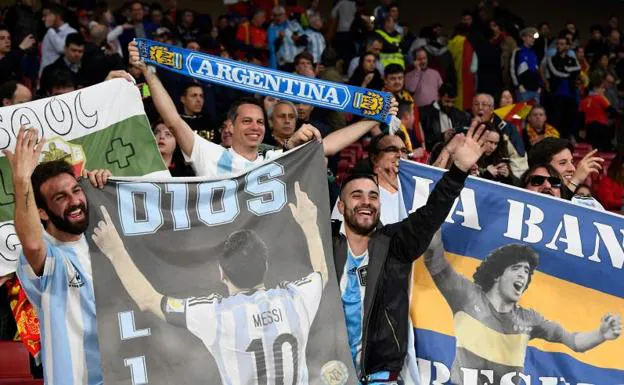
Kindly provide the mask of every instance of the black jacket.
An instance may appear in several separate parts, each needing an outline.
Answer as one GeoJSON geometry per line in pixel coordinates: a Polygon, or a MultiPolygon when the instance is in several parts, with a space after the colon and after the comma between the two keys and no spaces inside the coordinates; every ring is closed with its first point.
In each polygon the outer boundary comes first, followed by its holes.
{"type": "MultiPolygon", "coordinates": [[[[409,306],[409,284],[412,262],[426,251],[433,236],[443,223],[463,187],[468,174],[453,165],[450,171],[446,172],[430,195],[426,205],[410,215],[401,222],[378,228],[372,235],[368,244],[369,262],[367,270],[365,295],[363,309],[362,348],[361,367],[356,370],[364,376],[380,371],[400,372],[403,366],[407,350],[409,306]]],[[[337,233],[338,226],[334,226],[333,250],[337,277],[341,278],[347,258],[348,243],[345,236],[337,233]]],[[[360,378],[361,382],[366,383],[365,378],[360,378]]]]}
{"type": "MultiPolygon", "coordinates": [[[[421,125],[425,136],[426,148],[430,151],[436,143],[444,141],[443,135],[441,131],[440,118],[440,110],[434,106],[435,102],[434,103],[419,108],[419,113],[421,125]]],[[[453,128],[459,128],[469,126],[470,122],[470,116],[466,113],[453,107],[447,114],[451,121],[453,128]]]]}

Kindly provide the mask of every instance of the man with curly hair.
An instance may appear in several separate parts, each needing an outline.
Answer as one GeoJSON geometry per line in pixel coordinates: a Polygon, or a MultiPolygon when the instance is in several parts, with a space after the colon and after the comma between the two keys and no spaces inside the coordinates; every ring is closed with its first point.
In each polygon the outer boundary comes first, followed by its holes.
{"type": "Polygon", "coordinates": [[[451,384],[499,384],[503,378],[513,384],[523,383],[525,356],[529,340],[539,338],[551,342],[562,343],[574,351],[585,352],[607,341],[618,338],[622,330],[621,315],[609,314],[604,315],[597,329],[587,332],[571,333],[555,322],[547,320],[535,310],[522,308],[517,302],[529,286],[533,274],[539,262],[539,255],[531,248],[523,244],[509,244],[493,250],[478,267],[471,282],[456,272],[445,258],[441,238],[438,232],[425,256],[425,263],[436,285],[445,298],[453,313],[456,342],[456,352],[451,371],[451,384]]]}

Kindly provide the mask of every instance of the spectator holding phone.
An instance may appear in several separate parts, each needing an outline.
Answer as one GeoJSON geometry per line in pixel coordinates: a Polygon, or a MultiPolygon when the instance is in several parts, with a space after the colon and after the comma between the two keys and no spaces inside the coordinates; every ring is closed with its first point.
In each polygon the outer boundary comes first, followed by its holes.
{"type": "Polygon", "coordinates": [[[509,164],[510,158],[507,149],[507,144],[504,136],[498,128],[490,126],[488,130],[485,134],[484,152],[477,164],[479,168],[479,175],[483,178],[496,181],[510,185],[519,185],[519,181],[512,172],[509,164]]]}

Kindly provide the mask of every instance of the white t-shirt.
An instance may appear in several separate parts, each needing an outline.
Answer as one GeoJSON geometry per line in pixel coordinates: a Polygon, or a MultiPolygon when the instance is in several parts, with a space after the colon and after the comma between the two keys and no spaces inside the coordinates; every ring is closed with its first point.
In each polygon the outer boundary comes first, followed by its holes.
{"type": "Polygon", "coordinates": [[[334,7],[331,12],[331,17],[338,18],[337,32],[346,32],[350,31],[351,25],[353,22],[356,11],[356,6],[355,1],[347,0],[340,0],[334,7]]]}
{"type": "Polygon", "coordinates": [[[265,161],[275,157],[283,153],[283,150],[268,150],[264,156],[260,154],[254,161],[250,161],[234,151],[232,148],[228,149],[207,140],[194,133],[194,143],[191,155],[183,153],[186,162],[190,162],[197,176],[210,177],[219,177],[230,174],[242,172],[251,168],[265,161]]]}

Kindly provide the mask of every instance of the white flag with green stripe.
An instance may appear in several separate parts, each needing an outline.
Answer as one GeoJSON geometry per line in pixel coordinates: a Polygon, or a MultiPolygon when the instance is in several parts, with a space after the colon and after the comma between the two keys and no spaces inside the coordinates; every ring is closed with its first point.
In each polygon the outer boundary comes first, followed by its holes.
{"type": "MultiPolygon", "coordinates": [[[[7,107],[0,108],[0,150],[13,150],[16,143],[16,135],[21,125],[36,128],[47,140],[40,161],[64,159],[74,167],[77,175],[85,168],[89,170],[104,168],[109,169],[114,176],[141,176],[166,169],[150,127],[139,91],[135,85],[123,79],[117,79],[59,96],[7,107]]],[[[14,271],[21,248],[13,223],[14,201],[11,170],[7,159],[0,154],[0,276],[14,271]]]]}

